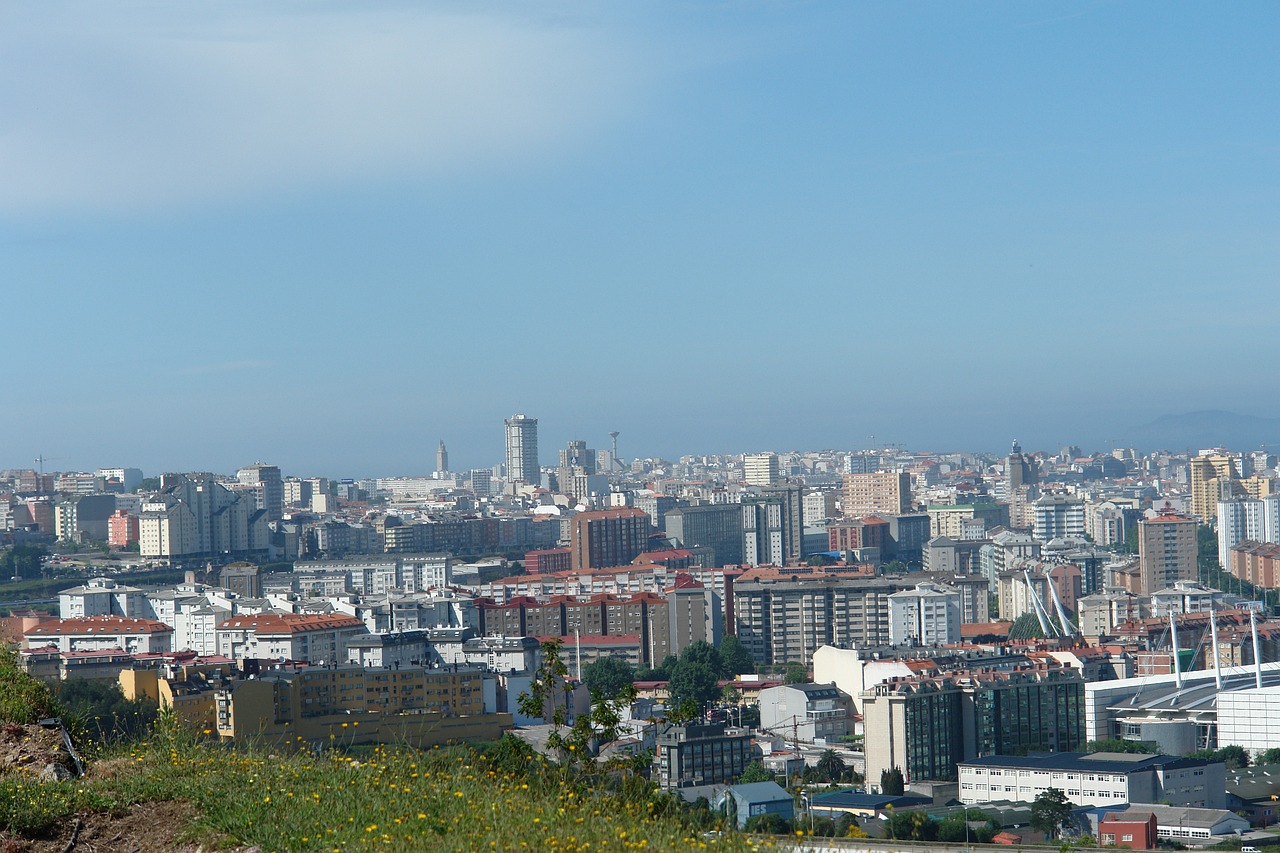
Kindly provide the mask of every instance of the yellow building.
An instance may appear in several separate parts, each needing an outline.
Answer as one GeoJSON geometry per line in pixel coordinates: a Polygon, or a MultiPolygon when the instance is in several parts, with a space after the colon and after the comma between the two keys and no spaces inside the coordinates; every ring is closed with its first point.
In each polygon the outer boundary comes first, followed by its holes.
{"type": "Polygon", "coordinates": [[[511,714],[485,714],[483,674],[478,670],[389,669],[345,666],[274,670],[216,692],[216,728],[221,739],[236,742],[257,738],[322,744],[335,740],[348,744],[402,742],[415,746],[427,746],[451,741],[495,739],[514,724],[511,714]]]}
{"type": "Polygon", "coordinates": [[[126,669],[119,673],[119,684],[126,698],[132,701],[141,699],[162,710],[169,708],[181,719],[193,725],[211,728],[214,722],[215,691],[229,682],[233,674],[229,663],[166,666],[162,668],[126,669]]]}
{"type": "Polygon", "coordinates": [[[1209,453],[1191,458],[1189,464],[1191,500],[1191,512],[1205,523],[1210,523],[1216,518],[1217,502],[1221,499],[1228,499],[1235,496],[1234,484],[1239,480],[1239,473],[1235,465],[1235,457],[1225,453],[1209,453]]]}
{"type": "Polygon", "coordinates": [[[859,517],[871,515],[896,515],[910,512],[912,507],[910,476],[907,472],[895,471],[878,471],[867,473],[851,473],[844,476],[844,491],[841,512],[848,517],[859,517]]]}

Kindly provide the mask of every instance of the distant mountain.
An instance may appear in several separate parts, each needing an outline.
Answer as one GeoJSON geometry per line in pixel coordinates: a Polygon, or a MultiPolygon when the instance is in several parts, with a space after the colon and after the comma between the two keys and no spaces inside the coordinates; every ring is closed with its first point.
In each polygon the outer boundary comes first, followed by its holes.
{"type": "Polygon", "coordinates": [[[1174,451],[1193,450],[1221,446],[1240,451],[1257,449],[1264,444],[1280,449],[1280,418],[1265,418],[1218,410],[1205,410],[1187,413],[1164,415],[1146,424],[1128,429],[1117,440],[1118,446],[1131,446],[1143,451],[1162,449],[1174,451]]]}

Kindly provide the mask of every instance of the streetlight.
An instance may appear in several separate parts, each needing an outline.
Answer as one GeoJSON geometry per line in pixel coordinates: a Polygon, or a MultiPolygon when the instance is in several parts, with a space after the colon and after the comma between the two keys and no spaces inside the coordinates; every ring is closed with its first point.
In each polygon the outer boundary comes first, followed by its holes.
{"type": "Polygon", "coordinates": [[[800,797],[801,801],[807,811],[809,820],[809,835],[813,837],[813,815],[811,799],[809,794],[804,791],[800,791],[800,797]]]}

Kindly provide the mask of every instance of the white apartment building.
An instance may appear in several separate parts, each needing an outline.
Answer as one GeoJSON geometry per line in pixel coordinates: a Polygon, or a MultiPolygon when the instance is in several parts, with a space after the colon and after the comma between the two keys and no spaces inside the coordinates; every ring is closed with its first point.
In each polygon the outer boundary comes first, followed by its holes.
{"type": "Polygon", "coordinates": [[[1217,502],[1218,557],[1220,565],[1227,569],[1231,564],[1231,548],[1245,540],[1269,543],[1280,543],[1280,494],[1273,494],[1260,499],[1244,498],[1217,502]]]}
{"type": "Polygon", "coordinates": [[[109,578],[101,577],[88,580],[84,585],[63,590],[58,593],[60,617],[64,619],[100,616],[118,616],[140,618],[157,618],[144,592],[139,588],[122,585],[109,578]]]}
{"type": "Polygon", "coordinates": [[[778,456],[773,453],[745,454],[743,464],[745,481],[748,485],[757,486],[768,486],[776,484],[780,479],[780,466],[778,456]]]}
{"type": "Polygon", "coordinates": [[[1034,515],[1033,534],[1039,541],[1047,542],[1055,538],[1074,536],[1079,537],[1085,534],[1085,512],[1083,500],[1059,495],[1041,497],[1035,501],[1033,511],[1034,515]]]}
{"type": "Polygon", "coordinates": [[[889,640],[892,645],[921,645],[928,646],[958,642],[960,638],[961,614],[961,596],[960,591],[930,583],[919,583],[914,590],[906,590],[888,595],[889,623],[889,640]]]}

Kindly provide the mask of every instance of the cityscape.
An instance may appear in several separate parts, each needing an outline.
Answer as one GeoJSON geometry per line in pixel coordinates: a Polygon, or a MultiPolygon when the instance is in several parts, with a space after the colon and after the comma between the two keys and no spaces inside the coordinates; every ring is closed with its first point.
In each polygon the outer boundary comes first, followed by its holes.
{"type": "Polygon", "coordinates": [[[537,417],[518,412],[493,427],[497,465],[455,473],[441,439],[430,475],[361,479],[296,476],[260,461],[226,473],[160,473],[119,466],[86,471],[0,470],[0,520],[13,590],[5,624],[23,672],[56,685],[86,679],[117,683],[125,699],[168,709],[229,745],[269,740],[320,749],[348,723],[347,745],[486,742],[511,732],[554,759],[560,729],[615,705],[621,716],[592,750],[638,758],[655,786],[687,800],[732,801],[743,819],[773,813],[788,825],[802,817],[891,838],[895,810],[923,810],[940,818],[973,805],[999,817],[1000,832],[1023,838],[1031,809],[1052,787],[1075,809],[1061,824],[1091,838],[1148,831],[1146,841],[1197,843],[1266,828],[1275,805],[1265,762],[1280,756],[1280,725],[1270,711],[1280,688],[1280,493],[1275,452],[1217,447],[1185,452],[1030,450],[1013,441],[1005,455],[882,448],[625,459],[615,430],[601,449],[581,439],[544,451],[537,417]],[[526,703],[556,661],[568,705],[526,703]],[[818,779],[856,784],[808,790],[799,809],[788,785],[818,779]]]}
{"type": "Polygon", "coordinates": [[[1271,391],[1280,350],[1279,6],[1258,0],[1223,5],[1050,0],[970,3],[802,0],[166,2],[42,2],[0,5],[0,325],[7,369],[0,397],[0,853],[492,853],[672,850],[894,853],[1098,853],[1116,848],[1280,853],[1280,405],[1271,391]]]}

